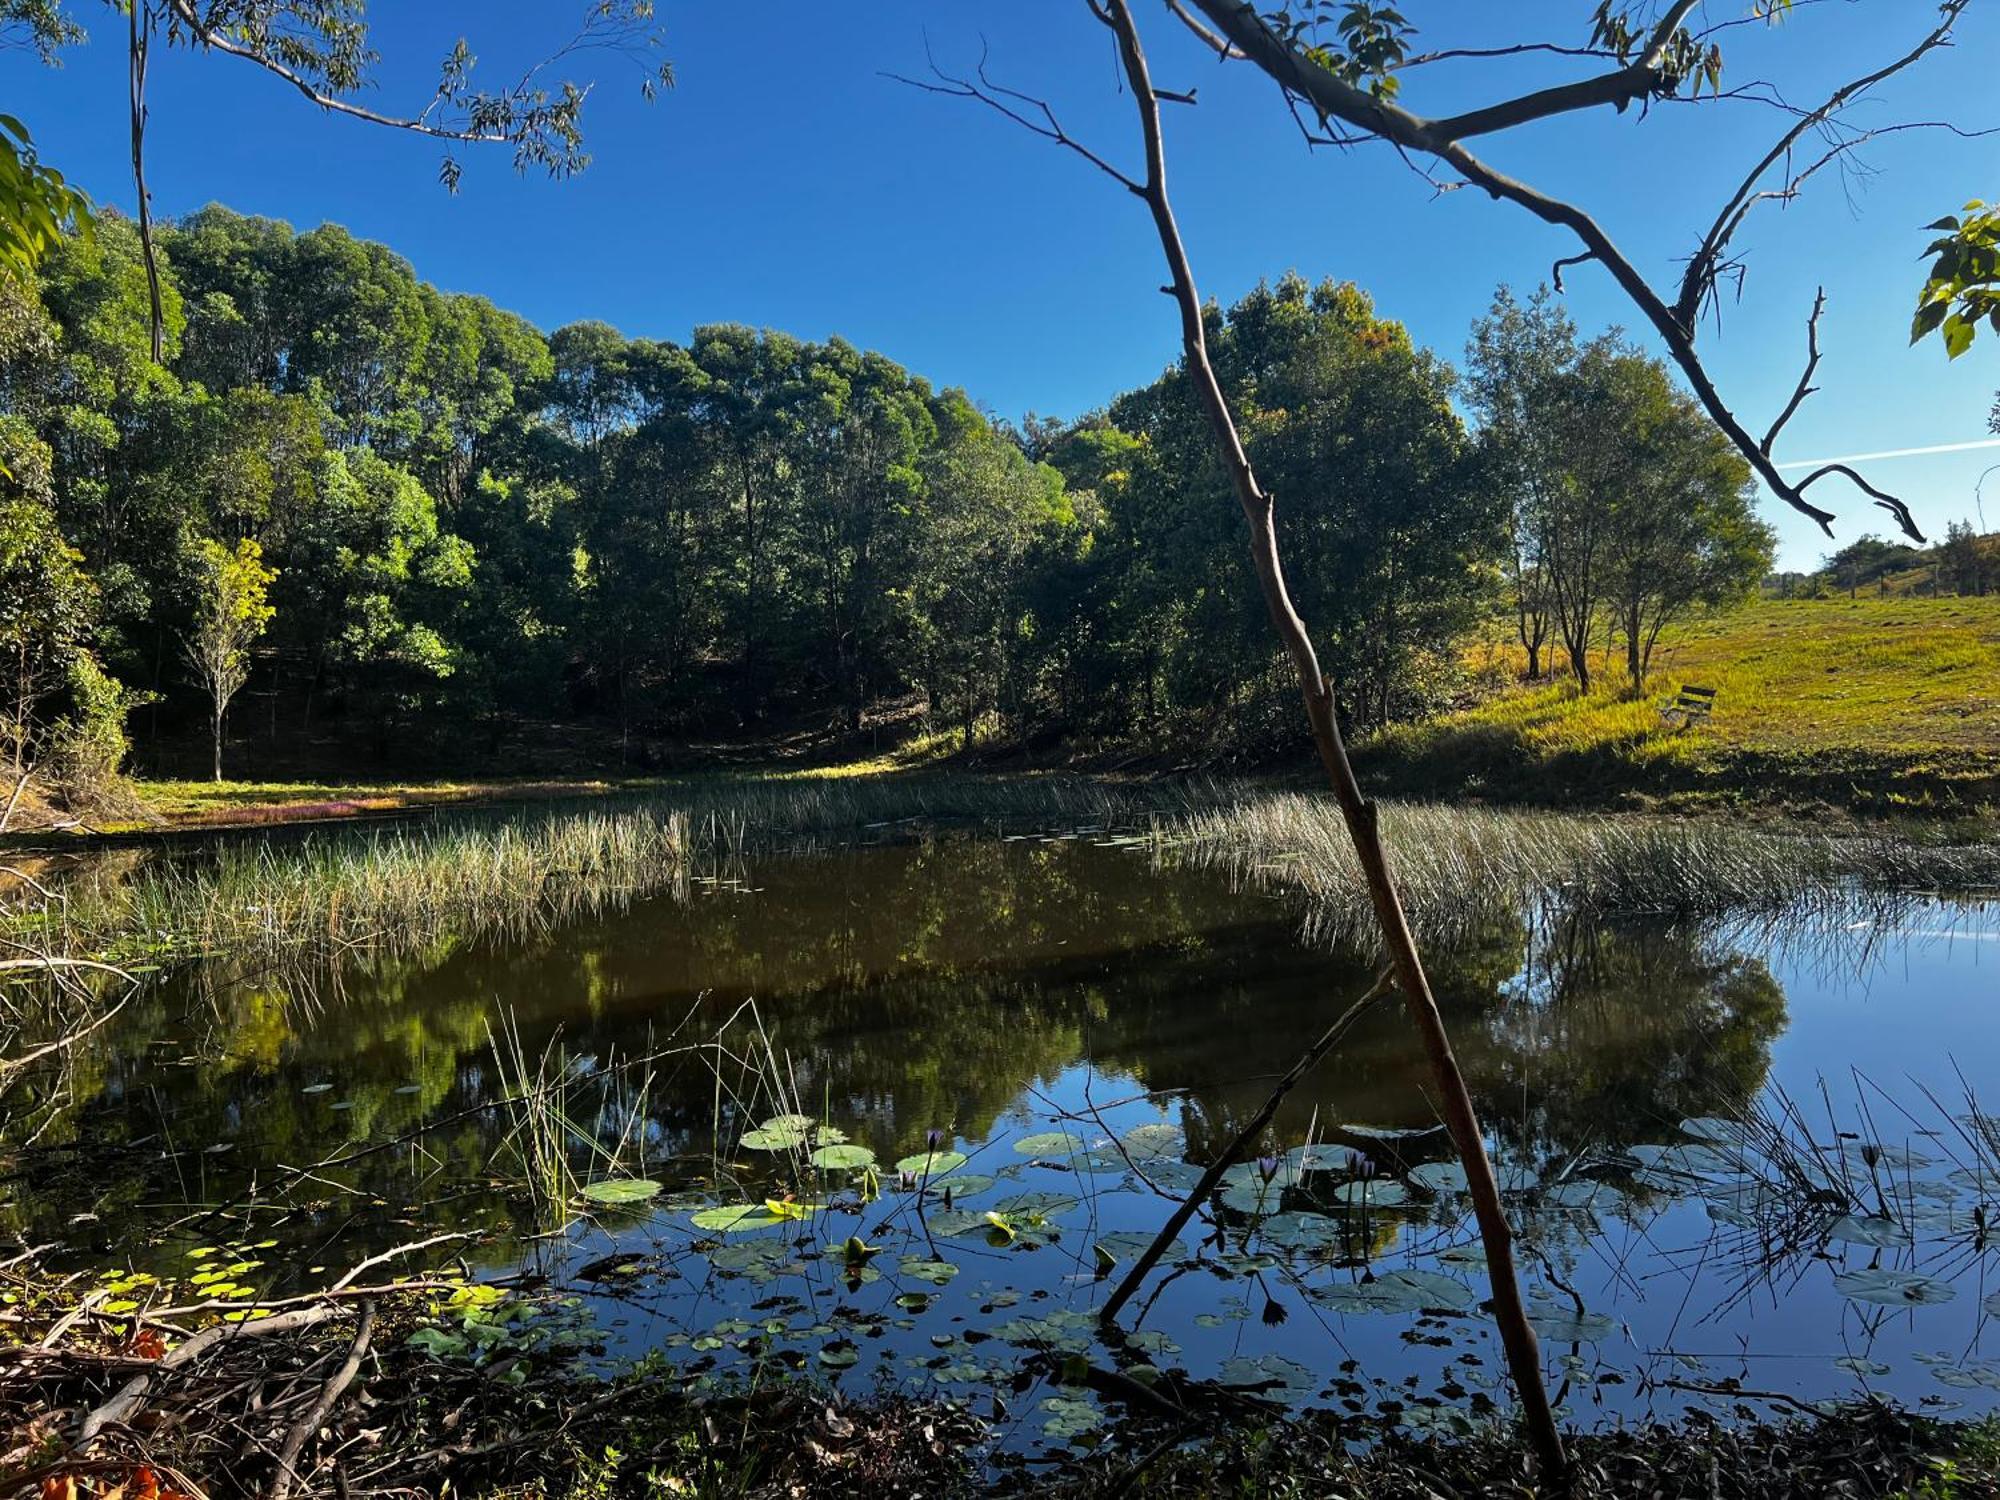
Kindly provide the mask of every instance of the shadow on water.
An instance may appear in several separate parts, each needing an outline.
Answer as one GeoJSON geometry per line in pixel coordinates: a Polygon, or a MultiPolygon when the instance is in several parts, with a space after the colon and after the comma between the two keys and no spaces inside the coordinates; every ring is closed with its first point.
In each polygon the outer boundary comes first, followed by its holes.
{"type": "MultiPolygon", "coordinates": [[[[584,1282],[609,1346],[626,1353],[661,1347],[694,1369],[771,1357],[961,1389],[1004,1378],[1023,1351],[1089,1344],[1088,1309],[1200,1163],[1253,1112],[1308,1038],[1372,979],[1364,955],[1309,947],[1286,900],[1107,842],[959,836],[760,861],[697,878],[692,895],[510,941],[457,942],[300,973],[236,972],[218,962],[150,987],[71,1060],[66,1102],[31,1147],[13,1149],[1,1221],[10,1234],[68,1246],[73,1260],[173,1271],[193,1247],[276,1241],[258,1295],[314,1284],[313,1272],[444,1227],[479,1231],[478,1265],[566,1278],[622,1257],[620,1282],[584,1282]],[[556,1058],[581,1179],[617,1149],[622,1172],[665,1185],[640,1211],[546,1223],[518,1181],[518,1124],[493,1036],[504,1029],[527,1058],[556,1058]],[[782,1096],[882,1168],[820,1175],[799,1195],[782,1161],[739,1145],[782,1096]],[[963,1193],[923,1200],[889,1168],[937,1131],[963,1156],[963,1193]],[[826,1206],[740,1235],[693,1224],[699,1206],[787,1192],[826,1206]],[[882,1252],[862,1261],[823,1253],[853,1234],[882,1252]]],[[[1547,1351],[1576,1413],[1635,1413],[1748,1385],[1815,1400],[1869,1382],[1933,1404],[2000,1385],[1977,1351],[1990,1148],[1941,1141],[1963,1089],[1952,1068],[1992,994],[1992,906],[1851,897],[1778,917],[1690,922],[1584,917],[1555,906],[1480,919],[1432,957],[1436,984],[1522,1224],[1547,1351]],[[1745,1236],[1784,1250],[1784,1268],[1745,1274],[1745,1236]],[[1875,1086],[1877,1061],[1908,1075],[1901,1093],[1875,1086]],[[1876,1155],[1847,1159],[1841,1132],[1876,1155]]],[[[1421,1058],[1395,1008],[1378,1006],[1335,1057],[1284,1103],[1268,1145],[1292,1153],[1261,1181],[1246,1167],[1147,1302],[1139,1350],[1281,1396],[1392,1409],[1421,1425],[1500,1399],[1486,1362],[1479,1280],[1421,1058]]],[[[1048,1441],[1089,1429],[1088,1402],[1046,1415],[1048,1441]]]]}

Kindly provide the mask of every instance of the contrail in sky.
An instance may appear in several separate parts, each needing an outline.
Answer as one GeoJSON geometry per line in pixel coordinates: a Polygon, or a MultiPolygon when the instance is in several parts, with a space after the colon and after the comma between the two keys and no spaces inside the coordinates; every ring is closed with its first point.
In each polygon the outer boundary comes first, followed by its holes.
{"type": "Polygon", "coordinates": [[[1776,466],[1781,470],[1812,468],[1831,463],[1848,463],[1994,448],[2000,446],[2000,437],[1962,442],[1848,455],[1836,458],[1786,462],[1776,466]]]}

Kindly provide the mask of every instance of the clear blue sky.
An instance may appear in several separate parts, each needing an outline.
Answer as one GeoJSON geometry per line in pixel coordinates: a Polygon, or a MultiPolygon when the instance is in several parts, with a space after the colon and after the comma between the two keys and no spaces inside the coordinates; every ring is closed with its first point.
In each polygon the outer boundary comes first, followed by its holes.
{"type": "MultiPolygon", "coordinates": [[[[1152,376],[1177,353],[1155,242],[1138,204],[1084,164],[972,105],[921,94],[880,75],[924,70],[925,33],[942,64],[969,67],[986,46],[995,78],[1051,99],[1071,132],[1129,163],[1136,129],[1106,37],[1077,0],[880,0],[751,8],[662,1],[679,87],[643,105],[635,71],[613,56],[583,56],[570,72],[599,81],[587,117],[594,167],[567,184],[516,176],[504,156],[471,150],[460,195],[438,188],[433,144],[320,113],[276,80],[234,60],[163,51],[156,57],[149,159],[157,213],[180,214],[212,200],[307,227],[327,219],[389,244],[445,288],[481,293],[545,326],[599,317],[634,335],[683,339],[697,323],[731,320],[853,340],[1004,413],[1079,413],[1152,376]]],[[[1260,74],[1215,64],[1153,4],[1140,6],[1162,85],[1200,87],[1200,106],[1170,112],[1170,172],[1202,290],[1226,301],[1285,269],[1358,281],[1422,341],[1455,358],[1497,283],[1532,286],[1571,245],[1513,208],[1464,191],[1441,195],[1386,151],[1309,153],[1260,74]]],[[[1822,391],[1787,430],[1781,461],[1980,440],[2000,375],[2000,337],[1949,365],[1940,346],[1906,347],[1924,223],[1972,196],[1999,194],[1994,144],[1917,131],[1878,141],[1865,155],[1876,176],[1843,184],[1828,174],[1800,204],[1762,209],[1740,241],[1752,253],[1747,293],[1706,345],[1725,394],[1760,432],[1796,380],[1813,287],[1827,286],[1822,391]]],[[[1770,107],[1727,102],[1572,117],[1484,143],[1494,163],[1587,203],[1649,273],[1669,276],[1727,190],[1783,126],[1770,107]]],[[[76,0],[97,37],[53,73],[22,53],[0,54],[0,106],[25,118],[48,158],[106,203],[131,206],[121,24],[108,6],[76,0]]],[[[567,35],[586,0],[377,0],[378,108],[411,109],[429,95],[438,58],[464,33],[496,81],[567,35]]],[[[1752,25],[1729,33],[1731,82],[1770,77],[1803,101],[1905,49],[1934,11],[1915,0],[1820,0],[1773,33],[1752,25]]],[[[2000,123],[1990,81],[2000,16],[1976,6],[1955,51],[1929,60],[1854,116],[1865,124],[1942,117],[1976,128],[2000,123]]],[[[1433,44],[1490,44],[1509,23],[1522,35],[1582,41],[1586,0],[1433,0],[1407,7],[1433,44]]],[[[1974,512],[1974,483],[2000,449],[1877,462],[1870,475],[1909,498],[1927,531],[1974,512]]],[[[1428,67],[1410,75],[1405,101],[1428,112],[1555,77],[1542,61],[1428,67]]],[[[1569,305],[1585,329],[1638,321],[1601,272],[1573,270],[1569,305]]],[[[1842,539],[1891,527],[1864,499],[1827,480],[1814,495],[1839,512],[1842,539]]],[[[1787,565],[1808,565],[1829,547],[1813,526],[1773,503],[1787,565]]],[[[2000,527],[2000,473],[1987,485],[1986,525],[2000,527]]],[[[1743,0],[1711,0],[1715,20],[1742,13],[1743,0]]]]}

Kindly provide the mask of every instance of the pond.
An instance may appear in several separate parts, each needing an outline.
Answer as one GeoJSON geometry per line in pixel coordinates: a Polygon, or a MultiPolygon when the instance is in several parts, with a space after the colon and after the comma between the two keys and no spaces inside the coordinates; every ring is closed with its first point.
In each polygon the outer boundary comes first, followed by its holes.
{"type": "MultiPolygon", "coordinates": [[[[1101,1343],[1092,1316],[1182,1195],[1312,1038],[1372,982],[1364,956],[1309,946],[1284,895],[1164,861],[1146,842],[1088,830],[1066,837],[920,836],[715,869],[692,892],[526,939],[458,943],[296,975],[210,965],[149,987],[78,1051],[61,1100],[18,1109],[5,1229],[66,1253],[132,1295],[282,1297],[393,1247],[453,1230],[478,1274],[556,1297],[528,1319],[550,1339],[722,1374],[774,1360],[859,1391],[883,1382],[970,1399],[1016,1449],[1091,1443],[1104,1415],[1087,1391],[1023,1377],[1069,1356],[1226,1382],[1271,1399],[1448,1428],[1505,1401],[1477,1240],[1413,1033],[1394,1003],[1382,1005],[1284,1103],[1255,1161],[1236,1167],[1125,1313],[1122,1347],[1101,1343]]],[[[1434,979],[1507,1188],[1546,1364],[1573,1420],[1610,1421],[1759,1393],[1805,1403],[1875,1391],[1933,1410],[1985,1411],[2000,1397],[2000,1273],[1990,1234],[2000,1201],[2000,1127],[1975,1102],[2000,1098],[1991,1014],[2000,990],[2000,904],[1973,898],[1870,900],[1852,892],[1758,920],[1583,919],[1554,904],[1481,923],[1431,958],[1434,979]]],[[[482,1358],[481,1332],[435,1336],[439,1358],[482,1358]]]]}

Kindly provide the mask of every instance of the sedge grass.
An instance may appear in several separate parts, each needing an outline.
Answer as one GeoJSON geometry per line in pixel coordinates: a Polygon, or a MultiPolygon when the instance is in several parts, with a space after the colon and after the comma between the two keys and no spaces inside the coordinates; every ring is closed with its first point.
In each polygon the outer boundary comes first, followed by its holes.
{"type": "MultiPolygon", "coordinates": [[[[165,858],[100,876],[86,868],[66,882],[57,905],[18,913],[71,953],[212,954],[255,963],[337,959],[359,952],[410,953],[456,939],[523,935],[659,895],[681,896],[708,872],[748,857],[959,826],[992,833],[1073,829],[1138,829],[1165,856],[1210,865],[1302,898],[1312,927],[1327,937],[1361,936],[1368,924],[1365,891],[1338,808],[1326,797],[1237,784],[929,774],[840,779],[752,778],[712,782],[586,808],[433,820],[385,829],[226,840],[200,858],[165,858]]],[[[1472,914],[1553,893],[1599,910],[1715,913],[1734,908],[1765,910],[1844,885],[1905,891],[2000,888],[2000,844],[1631,815],[1578,815],[1417,804],[1383,804],[1380,824],[1415,927],[1439,933],[1472,914]]]]}

